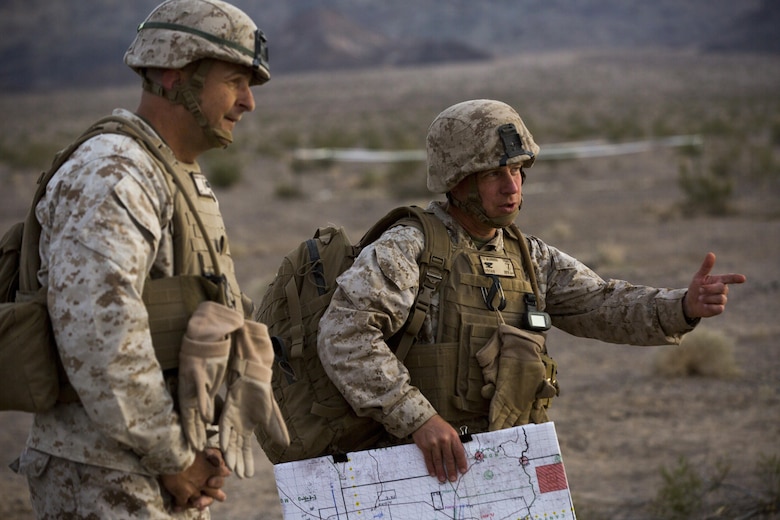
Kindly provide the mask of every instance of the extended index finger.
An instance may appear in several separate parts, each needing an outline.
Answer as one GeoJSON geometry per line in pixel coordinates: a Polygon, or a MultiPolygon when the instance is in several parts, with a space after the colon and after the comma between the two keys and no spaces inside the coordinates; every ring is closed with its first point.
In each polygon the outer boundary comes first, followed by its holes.
{"type": "Polygon", "coordinates": [[[746,278],[744,275],[735,273],[730,273],[726,274],[710,276],[708,280],[707,279],[707,284],[719,283],[728,284],[741,284],[745,282],[746,278]]]}

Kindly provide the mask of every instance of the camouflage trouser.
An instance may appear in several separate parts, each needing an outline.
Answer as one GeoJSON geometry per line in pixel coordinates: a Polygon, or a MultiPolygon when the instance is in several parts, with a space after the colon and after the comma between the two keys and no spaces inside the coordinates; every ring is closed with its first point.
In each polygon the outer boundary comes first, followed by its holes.
{"type": "Polygon", "coordinates": [[[156,478],[74,462],[27,448],[20,458],[18,472],[27,476],[32,506],[37,519],[139,519],[210,519],[209,510],[200,512],[195,509],[189,509],[182,513],[175,514],[169,513],[170,495],[162,490],[156,478]]]}

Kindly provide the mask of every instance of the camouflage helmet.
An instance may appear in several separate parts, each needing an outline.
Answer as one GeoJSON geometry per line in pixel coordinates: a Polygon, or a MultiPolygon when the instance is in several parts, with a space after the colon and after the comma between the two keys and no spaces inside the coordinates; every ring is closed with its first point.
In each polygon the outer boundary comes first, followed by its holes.
{"type": "Polygon", "coordinates": [[[540,149],[517,112],[507,104],[493,100],[479,99],[458,103],[446,109],[437,116],[429,127],[427,138],[427,188],[434,193],[446,193],[470,174],[520,162],[524,167],[531,167],[540,149]]]}
{"type": "Polygon", "coordinates": [[[141,75],[144,68],[180,69],[191,63],[207,58],[224,61],[249,67],[253,72],[252,86],[262,84],[270,79],[266,38],[247,14],[236,7],[220,0],[167,0],[154,9],[143,23],[139,25],[135,39],[125,53],[124,62],[141,75]]]}

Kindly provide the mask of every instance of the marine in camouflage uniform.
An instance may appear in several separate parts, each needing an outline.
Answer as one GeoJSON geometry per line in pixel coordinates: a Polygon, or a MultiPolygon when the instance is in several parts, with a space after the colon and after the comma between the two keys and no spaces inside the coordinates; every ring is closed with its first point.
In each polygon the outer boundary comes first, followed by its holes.
{"type": "MultiPolygon", "coordinates": [[[[445,423],[437,406],[447,406],[443,399],[438,405],[415,385],[409,369],[398,360],[385,341],[403,327],[420,286],[418,262],[424,243],[423,231],[413,226],[398,226],[384,233],[379,239],[362,250],[352,267],[338,278],[338,286],[329,307],[321,321],[318,338],[318,354],[327,373],[358,415],[371,417],[383,425],[396,441],[411,438],[423,452],[429,472],[442,480],[453,480],[468,467],[455,429],[462,425],[445,423]]],[[[505,253],[506,227],[514,221],[521,207],[524,169],[532,165],[540,150],[514,108],[494,100],[473,100],[454,105],[439,114],[428,131],[428,188],[435,193],[447,193],[447,201],[432,201],[428,207],[446,226],[455,249],[462,248],[477,256],[488,251],[505,253]],[[497,187],[492,193],[481,187],[492,184],[497,187]]],[[[661,289],[634,285],[620,280],[605,281],[584,264],[533,236],[525,237],[538,288],[537,312],[548,312],[552,325],[574,335],[618,343],[641,345],[676,344],[701,318],[721,313],[724,309],[729,283],[743,283],[744,275],[708,275],[715,259],[711,252],[687,289],[661,289]]],[[[444,310],[437,295],[433,300],[415,348],[430,348],[442,339],[436,337],[444,310]]],[[[460,336],[459,350],[477,349],[465,344],[475,340],[460,336]]],[[[493,327],[498,327],[504,317],[497,311],[493,327]]]]}
{"type": "MultiPolygon", "coordinates": [[[[174,188],[170,177],[160,163],[135,138],[114,133],[99,135],[82,144],[54,176],[35,213],[42,226],[40,283],[48,289],[48,304],[60,356],[78,401],[57,404],[52,410],[36,414],[25,449],[18,462],[18,471],[28,477],[33,507],[39,518],[208,518],[210,501],[224,497],[220,489],[227,470],[218,451],[210,457],[189,444],[174,406],[174,398],[155,355],[142,294],[147,277],[157,278],[183,274],[204,274],[189,261],[174,257],[174,188]],[[204,477],[205,484],[165,480],[168,475],[204,477]],[[193,493],[182,497],[193,507],[185,508],[176,492],[193,493]],[[187,489],[167,490],[169,481],[187,489]]],[[[138,111],[144,118],[120,108],[113,113],[135,124],[171,158],[173,168],[185,174],[213,214],[203,216],[210,228],[209,235],[223,244],[218,261],[235,300],[241,301],[216,200],[194,159],[203,151],[230,143],[232,126],[243,112],[255,109],[250,87],[269,80],[263,36],[245,13],[219,0],[170,0],[157,7],[139,28],[137,37],[125,55],[125,62],[143,76],[145,91],[138,111]],[[220,107],[234,120],[227,125],[213,117],[215,93],[225,79],[217,74],[228,74],[234,98],[232,106],[220,107]],[[199,64],[189,81],[180,82],[177,88],[160,84],[165,70],[179,71],[192,62],[199,64]]]]}

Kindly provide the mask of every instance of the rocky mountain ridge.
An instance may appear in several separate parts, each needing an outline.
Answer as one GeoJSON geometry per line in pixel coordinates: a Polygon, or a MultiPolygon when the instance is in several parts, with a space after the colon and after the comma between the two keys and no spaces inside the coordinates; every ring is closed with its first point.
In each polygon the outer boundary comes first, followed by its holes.
{"type": "MultiPolygon", "coordinates": [[[[565,0],[495,0],[469,1],[397,0],[391,3],[360,0],[331,0],[325,3],[311,0],[234,0],[235,4],[252,16],[269,37],[272,74],[329,69],[405,66],[468,60],[486,60],[492,56],[575,48],[688,48],[699,51],[780,52],[780,39],[776,38],[776,27],[780,26],[780,3],[770,0],[689,0],[683,3],[673,0],[639,3],[616,0],[588,0],[576,3],[565,0]]],[[[5,0],[0,8],[0,90],[10,91],[122,84],[136,79],[120,60],[138,25],[160,0],[82,0],[78,2],[48,2],[44,0],[5,0]]]]}

